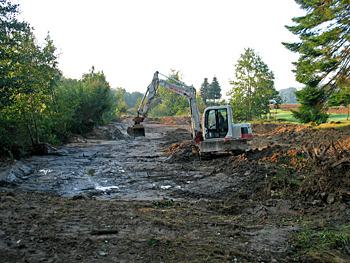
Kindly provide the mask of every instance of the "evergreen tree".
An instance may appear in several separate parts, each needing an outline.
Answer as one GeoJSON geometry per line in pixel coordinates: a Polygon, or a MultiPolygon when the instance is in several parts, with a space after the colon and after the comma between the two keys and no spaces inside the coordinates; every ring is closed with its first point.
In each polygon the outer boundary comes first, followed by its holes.
{"type": "Polygon", "coordinates": [[[209,98],[209,85],[208,78],[205,78],[203,83],[201,85],[200,91],[200,95],[203,100],[204,104],[207,105],[207,101],[209,98]]]}
{"type": "Polygon", "coordinates": [[[270,105],[270,100],[275,99],[279,96],[278,93],[274,87],[274,74],[262,60],[251,48],[245,49],[245,54],[241,54],[240,58],[235,66],[235,80],[229,83],[234,87],[226,94],[230,96],[229,101],[233,106],[233,112],[235,120],[251,120],[254,118],[259,118],[270,112],[269,103],[270,105]]]}
{"type": "Polygon", "coordinates": [[[326,115],[325,97],[330,96],[337,88],[345,85],[349,85],[349,79],[350,69],[349,65],[350,57],[350,43],[349,39],[350,27],[350,10],[349,0],[294,0],[299,4],[301,8],[308,12],[305,16],[294,18],[293,21],[297,25],[285,27],[292,33],[299,36],[301,42],[293,43],[282,43],[289,49],[300,54],[298,62],[293,63],[296,67],[295,71],[297,80],[307,86],[303,92],[298,92],[299,96],[298,100],[306,105],[300,105],[304,108],[299,109],[299,113],[294,115],[302,122],[309,120],[312,115],[312,121],[318,122],[327,120],[326,115]],[[312,103],[304,100],[308,98],[312,99],[312,103]],[[325,89],[317,93],[316,89],[325,89]],[[321,98],[314,98],[317,94],[321,98]],[[309,108],[310,105],[314,105],[314,108],[309,108]],[[316,100],[318,104],[314,104],[316,100]]]}
{"type": "Polygon", "coordinates": [[[222,95],[221,94],[221,88],[218,81],[217,80],[217,79],[214,75],[213,80],[209,87],[209,98],[214,100],[214,104],[215,102],[215,100],[220,99],[222,95]]]}
{"type": "Polygon", "coordinates": [[[305,16],[294,18],[293,21],[297,24],[293,26],[285,26],[289,31],[296,35],[299,35],[301,42],[295,43],[283,43],[288,49],[301,55],[298,62],[293,63],[297,66],[295,70],[297,80],[302,83],[311,87],[315,87],[322,83],[322,87],[332,90],[339,86],[343,86],[344,82],[348,82],[348,78],[350,71],[349,63],[350,59],[350,43],[349,39],[350,29],[350,7],[349,0],[294,0],[299,4],[301,8],[308,12],[305,16]]]}
{"type": "Polygon", "coordinates": [[[324,105],[327,98],[326,93],[324,89],[320,89],[315,87],[308,86],[301,90],[296,92],[297,100],[301,105],[298,109],[298,111],[291,110],[293,117],[297,118],[301,123],[308,123],[313,122],[317,124],[323,123],[327,121],[328,116],[327,109],[324,105]]]}

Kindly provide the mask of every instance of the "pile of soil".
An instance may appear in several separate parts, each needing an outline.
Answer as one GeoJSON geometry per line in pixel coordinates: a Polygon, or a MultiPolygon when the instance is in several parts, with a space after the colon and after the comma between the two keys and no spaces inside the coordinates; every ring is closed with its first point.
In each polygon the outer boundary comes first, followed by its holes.
{"type": "Polygon", "coordinates": [[[266,145],[278,144],[283,145],[293,145],[299,147],[306,147],[310,145],[316,147],[340,140],[342,144],[345,143],[344,147],[348,148],[347,138],[349,135],[349,131],[344,130],[328,129],[326,130],[314,129],[310,126],[287,124],[277,124],[273,123],[267,124],[257,123],[252,125],[253,134],[255,135],[252,145],[258,147],[266,145]]]}
{"type": "MultiPolygon", "coordinates": [[[[245,174],[250,171],[255,174],[254,189],[251,189],[250,197],[259,196],[264,199],[271,197],[281,182],[275,175],[287,177],[289,182],[282,182],[284,185],[283,194],[293,194],[308,196],[325,200],[330,194],[338,199],[347,198],[347,194],[350,190],[349,158],[350,154],[350,138],[348,131],[330,130],[316,130],[309,126],[285,124],[258,124],[252,124],[255,137],[250,150],[241,155],[228,157],[224,155],[220,156],[220,161],[216,160],[215,156],[210,156],[214,161],[215,172],[222,171],[228,174],[245,174]],[[313,172],[317,175],[311,176],[300,185],[305,174],[313,172]],[[266,145],[262,147],[254,147],[254,143],[258,141],[259,146],[266,145]],[[318,157],[323,151],[322,160],[318,157]],[[269,185],[266,191],[267,184],[269,185]]],[[[196,161],[200,159],[199,149],[195,142],[191,140],[186,141],[186,131],[182,130],[181,136],[176,136],[171,132],[167,134],[175,143],[167,147],[167,152],[170,162],[196,161]]],[[[252,184],[251,180],[246,188],[252,184]]]]}
{"type": "MultiPolygon", "coordinates": [[[[348,110],[348,108],[343,106],[338,106],[340,107],[334,107],[328,108],[327,114],[328,113],[346,114],[347,114],[348,110]]],[[[297,108],[301,105],[299,104],[282,104],[281,106],[280,104],[280,109],[285,110],[283,111],[297,110],[297,108]]],[[[270,105],[270,108],[272,111],[273,114],[274,106],[274,105],[270,105]]]]}
{"type": "Polygon", "coordinates": [[[192,136],[190,132],[186,129],[182,128],[178,128],[175,130],[166,132],[165,136],[163,137],[165,142],[163,143],[163,147],[167,147],[170,146],[175,143],[179,143],[192,140],[192,136]]]}
{"type": "Polygon", "coordinates": [[[166,125],[186,125],[190,126],[191,124],[191,118],[187,116],[179,116],[175,117],[165,117],[161,119],[160,123],[166,125]]]}
{"type": "Polygon", "coordinates": [[[105,125],[99,126],[93,128],[93,131],[89,133],[84,135],[84,136],[86,139],[105,140],[117,140],[124,139],[124,135],[122,133],[115,124],[109,124],[105,125]]]}
{"type": "Polygon", "coordinates": [[[175,143],[171,145],[171,146],[167,148],[167,153],[169,157],[169,162],[190,161],[196,160],[200,158],[199,152],[199,148],[195,141],[191,140],[190,140],[179,143],[175,143]]]}

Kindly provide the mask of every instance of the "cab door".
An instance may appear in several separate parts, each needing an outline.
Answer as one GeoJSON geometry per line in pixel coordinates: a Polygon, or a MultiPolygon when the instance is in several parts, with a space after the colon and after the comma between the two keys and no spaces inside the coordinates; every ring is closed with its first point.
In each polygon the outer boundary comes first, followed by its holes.
{"type": "Polygon", "coordinates": [[[221,109],[211,109],[205,112],[204,121],[205,130],[204,128],[205,133],[204,135],[205,139],[224,138],[225,138],[226,135],[228,131],[228,117],[227,110],[228,109],[225,108],[221,109]]]}

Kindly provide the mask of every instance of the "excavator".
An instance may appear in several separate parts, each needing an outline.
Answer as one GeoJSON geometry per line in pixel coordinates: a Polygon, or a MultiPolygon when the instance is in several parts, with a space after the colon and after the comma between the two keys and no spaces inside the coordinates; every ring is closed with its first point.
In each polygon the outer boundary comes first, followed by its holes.
{"type": "Polygon", "coordinates": [[[150,104],[157,92],[159,86],[162,86],[186,98],[189,103],[191,119],[191,131],[193,139],[199,145],[200,153],[231,152],[240,152],[244,151],[249,147],[247,142],[253,138],[251,123],[234,123],[232,117],[232,105],[218,106],[207,107],[204,111],[202,121],[200,115],[196,95],[196,91],[194,87],[188,86],[174,78],[168,77],[156,71],[153,76],[152,82],[148,86],[137,111],[137,116],[133,119],[134,123],[132,127],[128,127],[127,133],[133,137],[145,136],[145,129],[142,123],[147,116],[150,104]],[[164,79],[159,79],[159,75],[176,83],[172,83],[164,79]]]}

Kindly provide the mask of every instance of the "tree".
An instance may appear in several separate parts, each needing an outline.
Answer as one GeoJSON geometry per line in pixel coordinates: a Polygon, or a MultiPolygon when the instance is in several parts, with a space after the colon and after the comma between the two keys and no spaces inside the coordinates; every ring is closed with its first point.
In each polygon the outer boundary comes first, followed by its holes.
{"type": "Polygon", "coordinates": [[[112,107],[113,98],[111,90],[109,85],[103,72],[94,73],[94,67],[92,67],[90,73],[83,74],[82,78],[77,86],[78,90],[72,92],[77,92],[77,98],[76,98],[79,102],[75,110],[74,114],[70,123],[69,124],[69,131],[79,134],[83,134],[88,132],[92,130],[94,126],[100,125],[104,123],[103,117],[105,113],[109,111],[112,107]]]}
{"type": "Polygon", "coordinates": [[[209,99],[213,99],[215,104],[215,100],[217,99],[220,99],[222,95],[221,94],[221,88],[218,81],[217,80],[217,79],[214,75],[213,80],[209,87],[209,99]]]}
{"type": "Polygon", "coordinates": [[[113,116],[116,117],[118,118],[116,119],[120,119],[121,116],[127,112],[128,106],[126,103],[125,99],[126,91],[124,88],[117,88],[117,89],[114,94],[113,101],[112,112],[114,112],[113,116]]]}
{"type": "Polygon", "coordinates": [[[209,85],[208,78],[205,78],[202,84],[201,85],[200,91],[200,95],[203,100],[204,104],[207,105],[207,101],[209,98],[209,88],[210,90],[209,85]]]}
{"type": "Polygon", "coordinates": [[[332,90],[339,86],[342,86],[349,76],[350,50],[350,43],[349,39],[350,27],[350,9],[348,0],[294,0],[299,4],[301,8],[307,11],[306,15],[301,17],[293,18],[294,26],[285,26],[289,31],[296,35],[299,35],[301,42],[295,43],[283,43],[288,49],[301,55],[298,61],[294,63],[297,81],[303,83],[308,86],[315,87],[323,82],[322,87],[332,90]]]}
{"type": "Polygon", "coordinates": [[[274,74],[262,60],[251,48],[245,49],[245,54],[241,54],[240,58],[235,66],[235,80],[229,83],[234,87],[226,94],[230,96],[229,103],[233,105],[233,115],[236,120],[251,120],[256,117],[261,118],[263,114],[268,114],[270,111],[269,105],[271,100],[279,96],[278,93],[274,87],[274,74]]]}
{"type": "Polygon", "coordinates": [[[139,99],[143,97],[143,94],[140,92],[136,92],[128,93],[130,92],[125,92],[124,97],[125,95],[125,101],[128,107],[129,108],[133,108],[136,104],[139,99]]]}
{"type": "Polygon", "coordinates": [[[308,86],[299,91],[296,92],[297,100],[301,105],[298,109],[298,111],[291,110],[293,117],[297,118],[301,123],[308,123],[313,122],[319,124],[326,122],[328,117],[327,110],[328,109],[323,106],[327,98],[325,90],[314,87],[308,86]]]}
{"type": "Polygon", "coordinates": [[[347,108],[347,121],[349,120],[349,116],[350,98],[350,87],[348,86],[344,86],[340,88],[332,94],[328,101],[329,106],[343,106],[347,108]]]}
{"type": "Polygon", "coordinates": [[[1,153],[6,154],[14,153],[13,150],[17,144],[24,148],[36,148],[42,142],[54,142],[56,135],[53,131],[59,130],[58,119],[58,111],[54,92],[54,88],[60,77],[60,73],[57,67],[57,57],[55,53],[56,49],[52,41],[49,36],[45,39],[45,46],[39,46],[27,23],[23,22],[18,22],[16,18],[18,5],[12,5],[6,1],[0,1],[0,21],[1,25],[0,32],[0,97],[1,104],[0,123],[1,153]]]}
{"type": "Polygon", "coordinates": [[[275,120],[277,117],[277,110],[280,109],[280,105],[283,104],[284,101],[281,96],[277,96],[273,101],[271,101],[275,110],[275,120]]]}
{"type": "Polygon", "coordinates": [[[19,22],[16,17],[19,13],[18,8],[19,5],[14,5],[6,0],[0,0],[0,108],[12,103],[16,94],[18,94],[18,87],[24,76],[15,75],[14,73],[18,70],[20,64],[24,61],[24,53],[19,51],[22,44],[23,38],[27,37],[30,32],[29,24],[25,22],[19,22]]]}
{"type": "Polygon", "coordinates": [[[300,54],[299,61],[293,63],[296,67],[295,71],[297,80],[307,86],[303,92],[299,92],[301,103],[306,103],[296,116],[303,122],[313,117],[317,123],[321,120],[324,122],[327,121],[326,114],[324,113],[326,109],[324,96],[328,97],[339,87],[343,86],[348,83],[350,56],[350,43],[349,39],[350,27],[350,9],[348,0],[294,0],[299,4],[301,8],[308,12],[305,16],[298,17],[293,19],[296,25],[285,27],[292,33],[299,36],[301,42],[293,43],[283,43],[289,50],[300,54]],[[311,98],[313,101],[309,103],[304,99],[311,98]],[[313,103],[315,108],[306,110],[313,103]],[[316,88],[325,90],[317,92],[316,88]],[[321,98],[315,98],[316,94],[321,98]],[[316,100],[318,104],[314,104],[316,100]]]}

